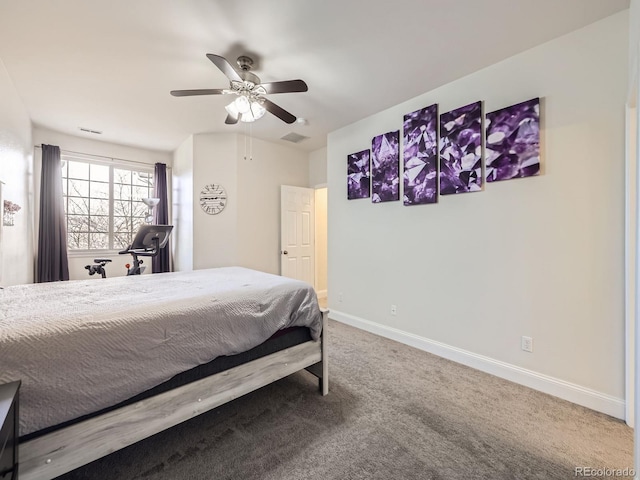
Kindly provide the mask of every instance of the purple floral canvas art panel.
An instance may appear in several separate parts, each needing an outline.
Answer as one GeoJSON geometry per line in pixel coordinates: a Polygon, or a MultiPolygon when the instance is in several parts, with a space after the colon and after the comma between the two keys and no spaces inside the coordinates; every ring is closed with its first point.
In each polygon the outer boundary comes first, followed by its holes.
{"type": "Polygon", "coordinates": [[[399,130],[374,137],[372,141],[372,202],[376,203],[399,200],[399,130]]]}
{"type": "Polygon", "coordinates": [[[539,97],[486,114],[486,180],[490,182],[538,175],[540,171],[540,138],[539,129],[540,107],[539,97]]]}
{"type": "Polygon", "coordinates": [[[437,103],[428,107],[415,111],[404,116],[403,130],[404,192],[404,205],[412,205],[433,203],[437,202],[437,103]]]}
{"type": "Polygon", "coordinates": [[[348,199],[353,199],[368,198],[370,195],[370,150],[368,149],[363,151],[351,154],[347,156],[348,174],[347,187],[348,199]]]}
{"type": "Polygon", "coordinates": [[[482,187],[482,102],[476,102],[440,115],[440,191],[442,195],[479,191],[482,187]]]}

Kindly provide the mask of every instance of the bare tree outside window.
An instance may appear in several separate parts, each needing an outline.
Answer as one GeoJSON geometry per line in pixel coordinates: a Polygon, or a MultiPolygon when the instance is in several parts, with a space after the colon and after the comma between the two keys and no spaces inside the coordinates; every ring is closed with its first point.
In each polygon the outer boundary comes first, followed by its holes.
{"type": "Polygon", "coordinates": [[[122,249],[128,246],[147,215],[148,210],[142,199],[153,195],[153,173],[149,171],[131,169],[126,167],[86,162],[68,159],[63,156],[62,176],[65,212],[67,220],[68,246],[69,250],[99,250],[122,249]]]}

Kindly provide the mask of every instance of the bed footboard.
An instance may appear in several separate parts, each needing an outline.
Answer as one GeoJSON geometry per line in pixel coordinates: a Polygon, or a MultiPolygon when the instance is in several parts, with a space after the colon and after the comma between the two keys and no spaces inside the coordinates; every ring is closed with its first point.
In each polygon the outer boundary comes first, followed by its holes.
{"type": "Polygon", "coordinates": [[[308,371],[317,377],[319,381],[319,390],[323,396],[328,395],[329,385],[328,359],[327,336],[327,332],[328,316],[329,310],[323,308],[321,309],[322,315],[322,335],[321,339],[322,345],[322,357],[321,361],[306,368],[307,372],[308,371]]]}
{"type": "Polygon", "coordinates": [[[19,450],[20,480],[49,480],[180,423],[305,368],[309,368],[319,378],[321,393],[326,396],[328,389],[327,332],[327,310],[323,310],[323,329],[321,341],[309,341],[238,366],[152,397],[22,443],[19,450]]]}

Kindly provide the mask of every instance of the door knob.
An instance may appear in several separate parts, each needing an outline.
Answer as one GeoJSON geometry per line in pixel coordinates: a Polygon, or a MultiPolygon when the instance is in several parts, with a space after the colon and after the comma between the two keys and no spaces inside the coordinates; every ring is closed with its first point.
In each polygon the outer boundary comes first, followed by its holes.
{"type": "Polygon", "coordinates": [[[288,253],[288,251],[284,250],[282,253],[285,255],[289,254],[288,253]]]}

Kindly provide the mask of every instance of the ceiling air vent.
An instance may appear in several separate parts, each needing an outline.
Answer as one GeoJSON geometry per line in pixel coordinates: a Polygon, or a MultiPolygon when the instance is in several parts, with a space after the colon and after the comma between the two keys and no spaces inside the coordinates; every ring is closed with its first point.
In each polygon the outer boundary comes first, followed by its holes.
{"type": "Polygon", "coordinates": [[[292,132],[281,137],[282,140],[285,140],[294,143],[299,143],[304,140],[311,138],[292,132]]]}
{"type": "Polygon", "coordinates": [[[86,128],[82,127],[79,127],[80,130],[87,133],[98,134],[98,135],[104,133],[101,131],[99,131],[86,128]]]}

